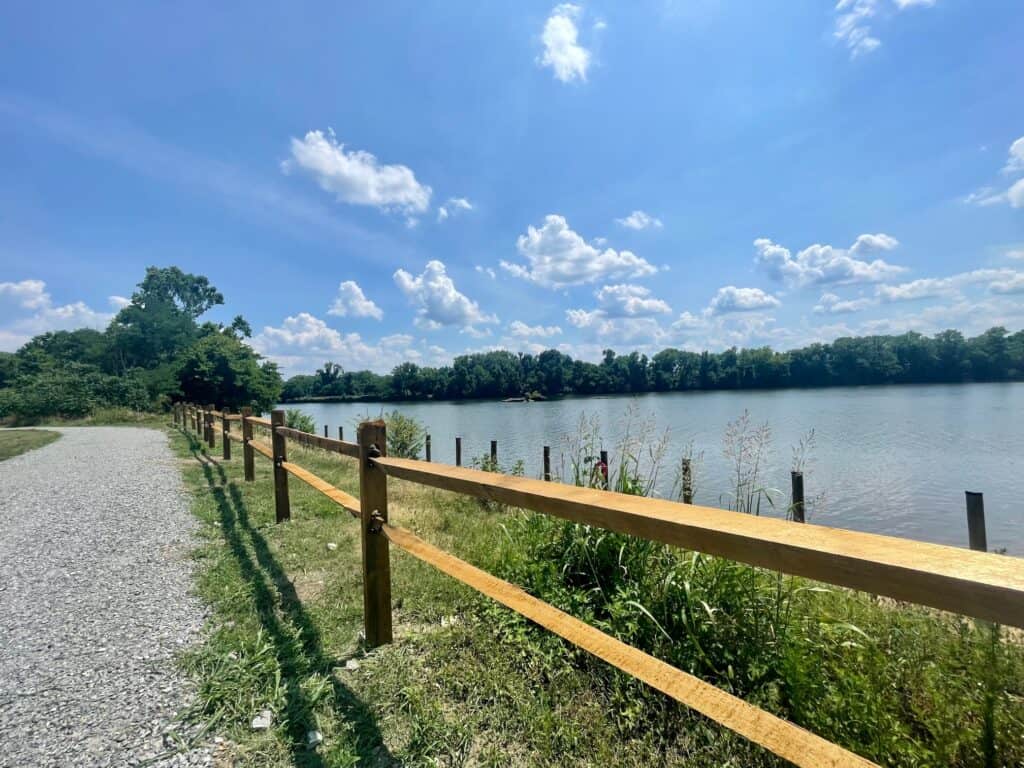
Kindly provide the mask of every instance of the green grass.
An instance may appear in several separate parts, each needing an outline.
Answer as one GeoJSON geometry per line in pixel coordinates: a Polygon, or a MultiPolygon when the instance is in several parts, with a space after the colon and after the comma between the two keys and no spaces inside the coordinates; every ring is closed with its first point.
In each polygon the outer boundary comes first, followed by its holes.
{"type": "Polygon", "coordinates": [[[0,462],[31,450],[41,447],[54,441],[60,437],[59,433],[47,430],[31,429],[17,429],[13,430],[0,430],[0,462]]]}
{"type": "MultiPolygon", "coordinates": [[[[468,765],[779,766],[774,757],[392,548],[395,643],[365,654],[361,646],[362,602],[357,524],[337,506],[291,477],[292,522],[275,526],[270,462],[258,455],[256,482],[243,482],[240,445],[231,462],[200,463],[202,448],[193,438],[173,432],[203,538],[196,552],[198,592],[212,607],[206,642],[183,659],[198,683],[200,704],[192,715],[226,738],[224,757],[241,766],[468,765]],[[252,732],[249,722],[265,706],[276,714],[270,731],[252,732]],[[305,745],[310,730],[320,730],[324,740],[317,750],[305,745]]],[[[985,765],[986,712],[990,714],[995,766],[1024,762],[1024,656],[1018,641],[993,643],[990,631],[962,619],[787,578],[724,561],[657,546],[392,480],[389,485],[391,519],[445,549],[510,580],[599,627],[886,765],[985,765]]],[[[354,460],[289,446],[291,459],[350,493],[359,493],[354,460]]]]}
{"type": "Polygon", "coordinates": [[[41,424],[59,426],[132,426],[162,428],[168,423],[168,415],[149,411],[137,411],[132,409],[120,407],[104,407],[97,409],[87,416],[73,418],[53,419],[45,419],[41,424]]]}

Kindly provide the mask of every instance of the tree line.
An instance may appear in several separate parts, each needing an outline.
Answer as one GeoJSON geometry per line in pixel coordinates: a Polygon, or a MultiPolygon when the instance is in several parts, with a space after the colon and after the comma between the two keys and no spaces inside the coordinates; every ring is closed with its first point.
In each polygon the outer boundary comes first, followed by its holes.
{"type": "Polygon", "coordinates": [[[0,420],[29,423],[52,417],[70,418],[87,416],[105,408],[121,408],[136,411],[160,411],[177,399],[232,408],[250,406],[262,411],[269,408],[280,398],[282,379],[275,364],[262,359],[243,341],[252,334],[248,323],[238,315],[230,325],[198,321],[212,307],[225,303],[222,295],[205,277],[186,273],[176,267],[162,268],[150,267],[126,306],[119,311],[104,331],[85,329],[39,334],[14,353],[0,353],[0,420]]]}
{"type": "Polygon", "coordinates": [[[703,390],[765,389],[770,388],[1024,380],[1024,330],[1012,334],[998,326],[970,339],[951,329],[929,337],[918,333],[839,338],[831,343],[817,343],[782,353],[766,347],[700,353],[670,348],[649,357],[636,351],[621,356],[608,348],[599,364],[575,359],[554,349],[534,355],[503,350],[457,356],[450,366],[428,367],[406,362],[384,376],[370,371],[346,371],[338,364],[329,362],[312,374],[292,376],[285,382],[281,399],[295,401],[318,398],[380,400],[458,399],[611,394],[703,390]]]}

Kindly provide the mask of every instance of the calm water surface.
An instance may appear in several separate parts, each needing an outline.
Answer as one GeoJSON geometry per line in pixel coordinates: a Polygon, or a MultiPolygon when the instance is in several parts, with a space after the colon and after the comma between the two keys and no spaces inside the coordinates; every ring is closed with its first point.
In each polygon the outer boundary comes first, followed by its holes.
{"type": "Polygon", "coordinates": [[[454,464],[454,438],[463,436],[463,463],[488,452],[490,439],[498,439],[499,459],[504,466],[522,458],[529,476],[540,476],[543,444],[551,445],[553,467],[557,469],[569,435],[575,433],[582,415],[599,418],[605,446],[614,452],[629,411],[655,424],[657,433],[668,432],[669,446],[658,489],[663,496],[671,493],[681,455],[689,442],[703,457],[697,466],[695,502],[717,506],[728,503],[732,465],[722,452],[726,425],[747,410],[755,423],[768,423],[773,437],[763,484],[782,490],[777,514],[782,515],[788,501],[792,448],[812,428],[817,440],[805,475],[806,497],[823,494],[809,513],[809,522],[955,545],[967,545],[964,490],[984,492],[989,548],[1005,548],[1014,555],[1024,555],[1024,502],[1020,490],[1024,474],[1024,383],[846,388],[752,392],[695,392],[566,399],[540,403],[508,404],[487,401],[368,404],[331,403],[298,405],[336,438],[338,425],[344,426],[346,439],[353,439],[358,420],[396,407],[424,423],[432,436],[433,460],[454,464]]]}

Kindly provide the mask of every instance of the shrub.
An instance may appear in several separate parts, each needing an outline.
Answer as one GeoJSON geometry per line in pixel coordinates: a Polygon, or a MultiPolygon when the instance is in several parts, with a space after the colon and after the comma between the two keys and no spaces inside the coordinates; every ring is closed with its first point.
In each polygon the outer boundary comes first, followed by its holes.
{"type": "Polygon", "coordinates": [[[403,414],[396,409],[384,415],[387,433],[387,443],[388,455],[399,458],[418,458],[424,445],[425,433],[425,428],[417,419],[403,414]]]}
{"type": "Polygon", "coordinates": [[[286,426],[303,432],[312,433],[316,433],[316,424],[314,419],[308,414],[298,409],[287,409],[285,415],[285,420],[286,426]]]}

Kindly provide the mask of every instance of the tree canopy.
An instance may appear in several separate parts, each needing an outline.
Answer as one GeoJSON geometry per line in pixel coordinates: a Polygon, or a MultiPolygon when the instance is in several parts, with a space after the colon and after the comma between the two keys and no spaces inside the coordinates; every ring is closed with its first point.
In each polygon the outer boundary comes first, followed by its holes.
{"type": "Polygon", "coordinates": [[[497,351],[459,356],[448,366],[424,367],[408,362],[396,366],[389,376],[365,371],[346,371],[331,361],[311,375],[297,375],[285,381],[282,396],[286,401],[316,398],[409,400],[426,399],[501,398],[536,393],[544,396],[608,394],[678,391],[981,381],[1024,380],[1024,330],[1012,334],[999,326],[968,340],[959,331],[947,330],[930,337],[914,332],[897,335],[838,338],[830,344],[818,343],[781,353],[765,347],[698,352],[668,348],[649,357],[636,351],[621,355],[606,349],[599,364],[578,360],[552,348],[537,355],[497,351]]]}
{"type": "Polygon", "coordinates": [[[237,315],[228,326],[198,319],[225,300],[205,276],[189,274],[176,267],[150,267],[126,306],[121,309],[104,331],[89,329],[50,332],[34,337],[14,354],[0,353],[0,418],[29,422],[51,417],[80,417],[109,406],[142,410],[157,409],[176,399],[189,399],[233,409],[247,404],[261,410],[269,408],[279,396],[282,381],[275,364],[262,360],[243,340],[252,334],[247,320],[237,315]]]}

